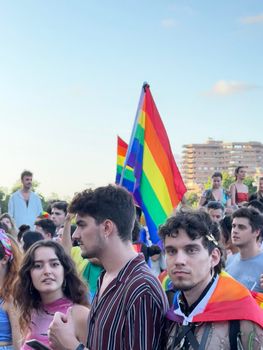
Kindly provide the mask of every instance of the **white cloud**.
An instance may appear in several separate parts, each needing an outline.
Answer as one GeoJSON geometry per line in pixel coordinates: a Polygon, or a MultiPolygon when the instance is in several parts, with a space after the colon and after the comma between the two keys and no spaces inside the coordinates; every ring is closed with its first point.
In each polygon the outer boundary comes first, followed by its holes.
{"type": "Polygon", "coordinates": [[[212,88],[205,94],[208,95],[219,95],[224,96],[231,95],[236,93],[243,92],[259,88],[258,86],[238,81],[231,81],[221,80],[217,82],[216,82],[212,88]]]}
{"type": "Polygon", "coordinates": [[[241,18],[240,21],[243,24],[252,24],[263,23],[263,13],[253,16],[249,16],[241,18]]]}
{"type": "Polygon", "coordinates": [[[177,21],[174,20],[174,19],[166,18],[168,19],[163,19],[161,22],[162,27],[167,28],[173,28],[178,25],[177,21]]]}

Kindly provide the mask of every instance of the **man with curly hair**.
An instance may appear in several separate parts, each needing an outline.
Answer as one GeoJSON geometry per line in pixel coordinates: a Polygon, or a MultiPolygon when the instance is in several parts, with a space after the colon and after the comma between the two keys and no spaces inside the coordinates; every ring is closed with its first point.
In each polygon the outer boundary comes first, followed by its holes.
{"type": "Polygon", "coordinates": [[[218,242],[219,238],[219,232],[217,226],[205,212],[184,212],[170,218],[161,228],[159,234],[163,240],[165,249],[168,273],[172,281],[174,289],[173,298],[171,298],[171,308],[167,314],[167,332],[165,349],[169,350],[180,349],[226,350],[231,349],[261,349],[263,342],[263,312],[247,289],[222,270],[223,263],[221,249],[218,242]]]}
{"type": "Polygon", "coordinates": [[[153,275],[147,266],[143,255],[135,252],[132,243],[132,232],[135,220],[135,207],[131,194],[121,187],[109,185],[92,190],[86,190],[76,195],[69,208],[70,213],[76,214],[76,220],[77,228],[73,235],[73,239],[78,239],[82,252],[82,256],[88,258],[98,258],[105,270],[100,276],[98,290],[93,301],[88,322],[88,329],[87,344],[80,344],[76,338],[70,319],[57,314],[50,329],[50,338],[52,349],[59,350],[65,349],[74,350],[88,349],[93,350],[115,350],[119,349],[154,350],[163,350],[163,342],[165,314],[168,308],[167,300],[159,282],[153,275]]]}

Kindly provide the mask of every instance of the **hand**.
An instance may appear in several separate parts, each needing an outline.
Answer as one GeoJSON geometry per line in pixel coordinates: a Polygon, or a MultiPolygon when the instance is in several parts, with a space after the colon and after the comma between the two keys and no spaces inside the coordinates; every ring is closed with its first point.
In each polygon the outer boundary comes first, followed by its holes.
{"type": "Polygon", "coordinates": [[[51,348],[54,350],[75,350],[79,344],[79,342],[76,337],[75,332],[75,327],[72,316],[72,312],[71,308],[69,308],[66,315],[62,313],[58,312],[55,313],[53,320],[50,325],[48,333],[48,336],[51,348]]]}

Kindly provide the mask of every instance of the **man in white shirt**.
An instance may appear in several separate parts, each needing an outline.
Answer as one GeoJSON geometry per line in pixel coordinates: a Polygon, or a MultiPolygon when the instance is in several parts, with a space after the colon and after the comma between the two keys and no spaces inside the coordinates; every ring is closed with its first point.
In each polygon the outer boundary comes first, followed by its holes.
{"type": "Polygon", "coordinates": [[[15,222],[17,227],[19,227],[24,224],[28,224],[32,230],[34,227],[34,223],[38,215],[43,211],[42,204],[40,198],[36,193],[31,190],[32,184],[33,173],[27,170],[22,172],[21,177],[22,188],[11,195],[9,200],[8,207],[8,211],[9,215],[13,218],[15,222]]]}

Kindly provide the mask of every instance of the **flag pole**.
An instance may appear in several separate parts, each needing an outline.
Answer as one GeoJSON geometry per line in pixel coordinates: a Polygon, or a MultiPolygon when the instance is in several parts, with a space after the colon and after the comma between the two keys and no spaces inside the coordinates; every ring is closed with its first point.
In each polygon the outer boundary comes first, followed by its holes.
{"type": "Polygon", "coordinates": [[[132,146],[132,142],[134,138],[136,130],[138,120],[140,115],[140,111],[142,106],[143,101],[147,86],[149,89],[149,84],[146,82],[143,83],[143,84],[141,93],[138,106],[137,109],[134,123],[132,132],[128,146],[128,148],[125,159],[123,167],[119,184],[122,185],[124,176],[124,173],[127,166],[127,162],[129,158],[131,151],[132,146]]]}

